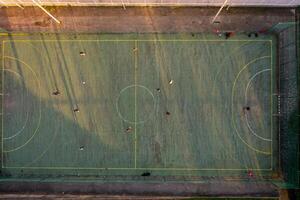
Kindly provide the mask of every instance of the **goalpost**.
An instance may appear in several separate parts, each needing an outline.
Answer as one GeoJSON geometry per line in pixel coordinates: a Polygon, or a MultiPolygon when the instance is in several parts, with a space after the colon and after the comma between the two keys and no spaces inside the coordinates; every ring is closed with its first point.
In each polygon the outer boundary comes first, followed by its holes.
{"type": "Polygon", "coordinates": [[[43,7],[42,6],[42,5],[35,0],[32,0],[33,3],[42,10],[49,16],[57,23],[60,24],[61,22],[48,11],[43,7]]]}

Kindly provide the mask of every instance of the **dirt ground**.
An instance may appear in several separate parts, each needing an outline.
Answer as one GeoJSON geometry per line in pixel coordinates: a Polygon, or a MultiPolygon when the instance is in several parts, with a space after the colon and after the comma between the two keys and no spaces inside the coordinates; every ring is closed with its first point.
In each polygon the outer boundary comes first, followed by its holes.
{"type": "Polygon", "coordinates": [[[96,183],[98,182],[90,183],[72,183],[68,182],[62,183],[49,183],[37,181],[29,182],[28,181],[8,182],[0,184],[0,197],[3,192],[12,194],[17,193],[33,193],[37,192],[45,194],[55,194],[59,195],[66,194],[84,194],[121,195],[144,196],[172,196],[176,197],[191,196],[212,196],[216,197],[221,196],[245,196],[274,197],[278,196],[278,191],[276,186],[271,183],[266,183],[251,181],[246,182],[236,181],[225,182],[216,180],[205,183],[204,182],[194,183],[166,183],[168,182],[160,183],[142,183],[138,182],[134,183],[96,183]]]}
{"type": "Polygon", "coordinates": [[[215,7],[126,7],[126,9],[119,7],[47,7],[48,10],[61,21],[61,25],[57,23],[37,7],[26,7],[22,9],[18,7],[2,7],[0,10],[0,28],[12,32],[100,32],[113,33],[122,32],[122,33],[135,32],[210,32],[218,30],[223,31],[262,31],[267,29],[279,22],[294,21],[295,10],[291,8],[238,8],[234,7],[226,8],[225,7],[217,19],[221,24],[212,24],[211,21],[219,9],[215,7]]]}

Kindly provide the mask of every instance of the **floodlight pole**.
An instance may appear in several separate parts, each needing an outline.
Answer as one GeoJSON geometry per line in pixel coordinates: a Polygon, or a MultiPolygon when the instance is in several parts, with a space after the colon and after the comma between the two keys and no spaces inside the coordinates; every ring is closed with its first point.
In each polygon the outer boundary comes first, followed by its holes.
{"type": "Polygon", "coordinates": [[[222,10],[225,6],[227,4],[228,0],[225,0],[223,4],[215,16],[212,21],[212,23],[214,23],[216,19],[222,10]]]}
{"type": "Polygon", "coordinates": [[[0,3],[4,5],[3,6],[7,7],[6,3],[1,0],[0,1],[0,3]]]}
{"type": "Polygon", "coordinates": [[[122,0],[121,3],[122,1],[122,6],[125,11],[126,9],[126,7],[124,1],[122,0]]]}
{"type": "Polygon", "coordinates": [[[56,22],[59,24],[62,23],[57,19],[49,12],[44,8],[41,6],[43,5],[41,5],[37,2],[34,0],[31,1],[35,4],[35,5],[41,9],[49,16],[56,22]]]}
{"type": "Polygon", "coordinates": [[[24,9],[24,7],[19,3],[21,3],[23,2],[19,0],[15,0],[18,2],[15,2],[15,5],[22,9],[24,9]]]}

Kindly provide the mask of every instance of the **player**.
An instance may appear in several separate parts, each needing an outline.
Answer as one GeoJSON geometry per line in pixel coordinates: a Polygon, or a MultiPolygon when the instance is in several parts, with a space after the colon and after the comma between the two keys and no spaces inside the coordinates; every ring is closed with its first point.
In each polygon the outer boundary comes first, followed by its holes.
{"type": "Polygon", "coordinates": [[[253,34],[256,38],[258,37],[258,33],[256,32],[251,32],[253,33],[249,33],[248,35],[249,39],[253,34]]]}
{"type": "Polygon", "coordinates": [[[248,174],[247,172],[249,178],[253,178],[254,176],[254,174],[252,170],[248,170],[248,174]]]}
{"type": "Polygon", "coordinates": [[[248,106],[244,106],[243,109],[243,114],[245,115],[247,111],[250,111],[250,107],[248,106]]]}
{"type": "Polygon", "coordinates": [[[234,35],[234,33],[232,32],[225,32],[225,39],[228,39],[234,35]]]}
{"type": "Polygon", "coordinates": [[[130,126],[126,128],[126,133],[129,133],[133,130],[131,126],[130,126]]]}
{"type": "Polygon", "coordinates": [[[52,93],[52,94],[56,96],[60,94],[59,90],[57,90],[52,93]]]}

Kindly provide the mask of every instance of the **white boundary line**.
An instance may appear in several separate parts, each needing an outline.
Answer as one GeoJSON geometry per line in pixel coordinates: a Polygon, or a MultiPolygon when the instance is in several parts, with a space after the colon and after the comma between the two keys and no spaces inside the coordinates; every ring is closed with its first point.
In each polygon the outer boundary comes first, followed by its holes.
{"type": "MultiPolygon", "coordinates": [[[[221,170],[230,171],[244,171],[249,170],[245,168],[243,169],[210,169],[206,168],[201,169],[193,168],[147,168],[82,168],[62,167],[2,167],[4,168],[27,169],[100,169],[107,170],[105,169],[118,170],[122,170],[126,169],[131,170],[142,170],[146,169],[151,170],[182,170],[189,171],[214,170],[218,170],[223,171],[221,170]]],[[[160,41],[162,42],[167,41],[165,42],[174,41],[210,41],[217,42],[226,41],[226,42],[230,41],[234,42],[249,41],[256,41],[254,42],[263,41],[271,41],[269,40],[77,40],[78,41],[111,41],[115,42],[126,41],[160,41]]],[[[272,167],[271,169],[252,169],[250,170],[259,171],[272,171],[272,167]]],[[[49,40],[47,41],[59,42],[63,42],[65,41],[57,40],[49,40]]],[[[76,42],[76,40],[75,40],[64,40],[70,42],[68,41],[76,42]]],[[[25,40],[28,41],[39,41],[37,40],[25,40]]],[[[24,40],[13,40],[16,41],[23,41],[24,43],[24,40]]],[[[12,42],[10,41],[2,41],[5,42],[12,42]]],[[[42,41],[46,41],[48,40],[39,40],[42,41]]],[[[3,146],[3,142],[2,140],[2,144],[3,146]]],[[[2,153],[3,155],[3,150],[2,153]]]]}

